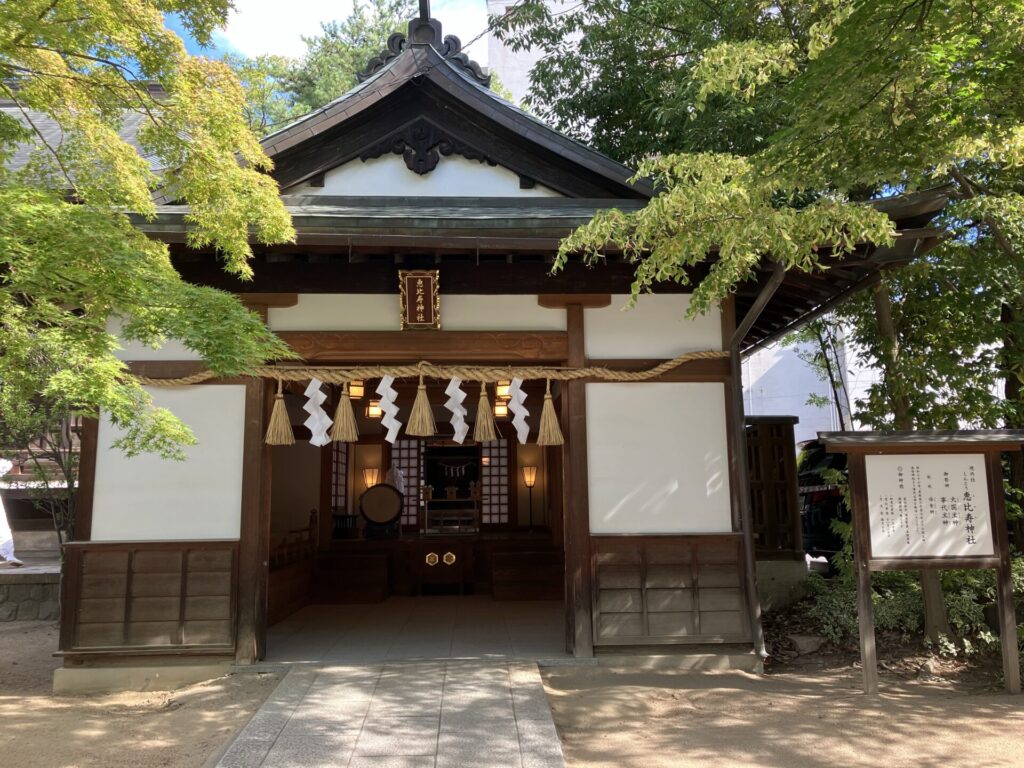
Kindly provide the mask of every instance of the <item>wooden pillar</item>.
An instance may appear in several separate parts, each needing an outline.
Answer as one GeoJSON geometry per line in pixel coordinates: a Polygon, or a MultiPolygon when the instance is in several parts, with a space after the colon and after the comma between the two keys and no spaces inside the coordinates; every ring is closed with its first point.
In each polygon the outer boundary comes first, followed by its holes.
{"type": "Polygon", "coordinates": [[[878,693],[878,674],[875,630],[867,538],[869,534],[868,504],[865,457],[863,453],[849,454],[848,463],[852,497],[854,561],[857,584],[857,607],[864,692],[873,695],[878,693]]]}
{"type": "Polygon", "coordinates": [[[75,518],[73,522],[72,541],[87,541],[91,539],[94,487],[98,445],[98,418],[82,418],[82,431],[80,439],[80,449],[76,491],[75,496],[75,518]]]}
{"type": "MultiPolygon", "coordinates": [[[[567,649],[578,657],[592,657],[594,652],[591,596],[592,591],[591,555],[589,521],[586,410],[586,391],[584,382],[572,381],[563,386],[562,422],[566,440],[564,451],[563,472],[565,480],[563,488],[565,572],[565,595],[567,626],[567,649]]],[[[568,342],[568,366],[585,366],[584,327],[584,305],[575,303],[566,305],[568,342]]]]}
{"type": "Polygon", "coordinates": [[[994,544],[999,561],[996,569],[997,595],[1001,646],[1005,689],[1015,695],[1021,693],[1020,664],[1018,649],[1016,614],[1012,585],[1011,571],[1001,455],[998,451],[989,451],[986,456],[987,470],[990,493],[994,544]]]}
{"type": "Polygon", "coordinates": [[[260,657],[265,642],[268,571],[268,541],[269,509],[264,503],[264,484],[265,448],[264,444],[266,385],[262,379],[252,378],[245,382],[245,414],[243,448],[242,492],[238,576],[238,620],[236,638],[236,664],[252,664],[260,657]]]}

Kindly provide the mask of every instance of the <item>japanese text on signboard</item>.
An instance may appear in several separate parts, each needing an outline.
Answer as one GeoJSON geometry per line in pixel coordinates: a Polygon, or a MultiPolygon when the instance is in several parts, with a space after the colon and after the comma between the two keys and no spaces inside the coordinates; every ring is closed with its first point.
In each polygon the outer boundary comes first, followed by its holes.
{"type": "Polygon", "coordinates": [[[865,457],[871,548],[872,557],[964,557],[992,555],[994,551],[987,485],[985,456],[975,454],[909,454],[905,455],[870,455],[865,457]]]}
{"type": "Polygon", "coordinates": [[[439,274],[437,270],[403,270],[399,272],[401,308],[401,329],[440,329],[440,315],[439,274]]]}

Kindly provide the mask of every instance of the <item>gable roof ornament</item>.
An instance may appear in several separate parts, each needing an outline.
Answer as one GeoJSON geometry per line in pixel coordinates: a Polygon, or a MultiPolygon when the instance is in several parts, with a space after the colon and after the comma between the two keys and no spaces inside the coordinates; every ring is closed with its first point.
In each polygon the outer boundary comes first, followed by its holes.
{"type": "Polygon", "coordinates": [[[430,172],[437,166],[441,156],[460,155],[465,158],[494,166],[498,163],[482,150],[452,136],[436,125],[425,119],[418,119],[360,152],[360,158],[364,161],[379,157],[390,152],[397,155],[402,155],[407,168],[420,175],[430,172]]]}
{"type": "Polygon", "coordinates": [[[490,87],[491,79],[490,74],[485,74],[479,64],[469,58],[462,50],[462,43],[456,35],[443,36],[441,22],[430,16],[429,0],[420,0],[419,4],[420,8],[419,15],[409,21],[407,33],[396,32],[389,37],[385,49],[369,60],[365,69],[357,74],[358,81],[363,82],[383,69],[410,47],[417,46],[431,46],[446,60],[460,69],[468,76],[484,87],[490,87]]]}

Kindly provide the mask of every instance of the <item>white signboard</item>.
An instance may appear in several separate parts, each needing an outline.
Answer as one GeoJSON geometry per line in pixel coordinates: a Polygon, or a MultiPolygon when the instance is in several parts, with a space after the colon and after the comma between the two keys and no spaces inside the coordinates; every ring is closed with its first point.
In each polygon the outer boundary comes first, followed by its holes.
{"type": "Polygon", "coordinates": [[[905,455],[869,455],[865,457],[871,549],[873,558],[990,556],[994,554],[985,459],[984,454],[909,454],[905,455]]]}

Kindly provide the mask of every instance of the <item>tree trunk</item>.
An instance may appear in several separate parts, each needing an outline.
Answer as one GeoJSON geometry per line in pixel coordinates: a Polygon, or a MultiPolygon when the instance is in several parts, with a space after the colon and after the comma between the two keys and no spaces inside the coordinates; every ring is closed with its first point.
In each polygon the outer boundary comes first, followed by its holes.
{"type": "MultiPolygon", "coordinates": [[[[836,362],[836,368],[838,369],[838,357],[835,353],[835,341],[833,336],[826,337],[826,330],[818,327],[815,334],[826,372],[828,378],[834,406],[838,417],[840,430],[845,431],[847,427],[839,385],[837,378],[839,372],[833,370],[833,358],[836,362]]],[[[846,402],[847,412],[850,405],[846,402]]]]}
{"type": "MultiPolygon", "coordinates": [[[[892,313],[891,296],[883,278],[880,274],[872,287],[872,295],[876,316],[876,322],[881,341],[884,384],[893,409],[895,427],[900,430],[913,430],[913,421],[899,368],[899,345],[892,313]]],[[[934,643],[938,642],[939,634],[951,634],[945,607],[941,584],[938,570],[924,570],[919,573],[924,602],[925,636],[934,643]]]]}
{"type": "MultiPolygon", "coordinates": [[[[1003,327],[1002,374],[1004,378],[1004,396],[1010,406],[1007,410],[1004,424],[1005,428],[1018,429],[1024,427],[1024,408],[1021,399],[1024,394],[1018,374],[1011,362],[1015,357],[1013,353],[1019,343],[1018,335],[1014,327],[1017,314],[1011,305],[1005,303],[1001,305],[1000,322],[1003,327]]],[[[1010,486],[1018,491],[1024,490],[1024,452],[1018,451],[1009,451],[1010,486]]],[[[1015,542],[1024,542],[1024,518],[1018,517],[1009,522],[1015,542]]]]}

